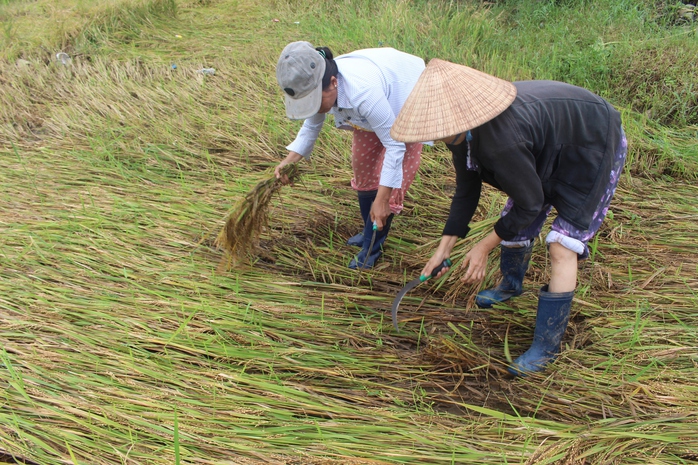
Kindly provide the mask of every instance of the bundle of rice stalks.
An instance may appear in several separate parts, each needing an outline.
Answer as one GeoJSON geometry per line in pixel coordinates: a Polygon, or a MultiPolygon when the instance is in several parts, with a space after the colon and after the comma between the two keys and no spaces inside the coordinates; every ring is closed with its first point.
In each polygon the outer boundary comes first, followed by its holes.
{"type": "MultiPolygon", "coordinates": [[[[261,232],[268,224],[268,213],[270,202],[274,194],[279,191],[283,184],[280,179],[273,177],[259,183],[233,208],[229,214],[224,227],[219,234],[215,241],[216,246],[223,249],[226,254],[221,260],[218,266],[218,272],[228,269],[242,258],[253,251],[258,242],[261,232]]],[[[282,178],[287,177],[291,183],[299,178],[299,171],[296,164],[285,165],[281,170],[282,178]]]]}

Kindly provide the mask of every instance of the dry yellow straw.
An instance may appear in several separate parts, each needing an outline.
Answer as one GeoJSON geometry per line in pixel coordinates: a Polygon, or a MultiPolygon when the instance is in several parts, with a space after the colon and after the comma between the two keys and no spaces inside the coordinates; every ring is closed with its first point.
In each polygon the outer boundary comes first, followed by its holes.
{"type": "MultiPolygon", "coordinates": [[[[278,178],[274,177],[259,183],[239,202],[235,206],[229,214],[224,227],[219,234],[215,242],[216,246],[223,249],[226,253],[219,264],[218,271],[226,270],[246,255],[252,252],[256,246],[263,228],[268,225],[268,210],[271,199],[276,192],[280,190],[283,184],[278,178]]],[[[282,178],[285,174],[291,182],[297,179],[300,173],[296,164],[285,165],[281,170],[282,178]]]]}

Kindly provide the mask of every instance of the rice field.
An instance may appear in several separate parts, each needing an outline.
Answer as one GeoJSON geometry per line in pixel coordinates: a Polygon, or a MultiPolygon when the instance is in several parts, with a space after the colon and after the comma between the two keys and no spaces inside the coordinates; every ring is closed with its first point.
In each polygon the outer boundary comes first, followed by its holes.
{"type": "MultiPolygon", "coordinates": [[[[567,10],[553,1],[516,9],[500,1],[484,7],[478,2],[323,2],[220,0],[0,1],[4,29],[0,81],[0,463],[55,464],[698,464],[698,205],[695,100],[672,101],[684,89],[679,75],[673,88],[651,103],[619,99],[631,147],[628,167],[589,260],[580,265],[579,282],[563,352],[547,371],[524,379],[508,378],[505,364],[530,346],[538,288],[549,279],[546,247],[537,241],[523,296],[491,310],[477,309],[472,301],[480,286],[461,286],[455,266],[446,278],[417,287],[400,304],[401,332],[393,330],[388,310],[401,285],[417,276],[439,240],[455,183],[449,155],[441,145],[426,150],[417,179],[387,241],[384,257],[375,269],[356,272],[345,268],[355,251],[344,242],[362,226],[350,181],[349,135],[325,128],[310,162],[301,164],[295,185],[280,187],[271,200],[268,223],[252,253],[228,267],[219,267],[226,256],[216,241],[235,205],[260,183],[270,178],[299,125],[285,118],[273,71],[279,51],[291,39],[329,44],[340,53],[363,46],[391,45],[422,56],[464,61],[455,47],[477,36],[475,64],[508,79],[550,78],[553,66],[535,72],[533,50],[519,62],[489,50],[499,29],[508,26],[513,41],[544,14],[552,30],[567,10]],[[435,35],[447,20],[462,27],[465,37],[435,35]],[[683,112],[670,124],[666,119],[672,103],[683,112]],[[58,51],[71,56],[68,66],[56,61],[58,51]]],[[[489,189],[480,203],[471,235],[462,241],[453,257],[456,266],[471,244],[487,234],[506,198],[489,189]]],[[[696,53],[695,24],[661,24],[643,46],[667,33],[688,53],[696,53]]],[[[625,1],[615,0],[608,14],[638,14],[625,1]]],[[[494,255],[484,287],[498,281],[498,259],[494,255]]],[[[633,42],[618,31],[619,50],[633,42]]],[[[610,79],[590,72],[583,79],[610,79]]],[[[603,90],[613,102],[613,85],[603,90]]]]}

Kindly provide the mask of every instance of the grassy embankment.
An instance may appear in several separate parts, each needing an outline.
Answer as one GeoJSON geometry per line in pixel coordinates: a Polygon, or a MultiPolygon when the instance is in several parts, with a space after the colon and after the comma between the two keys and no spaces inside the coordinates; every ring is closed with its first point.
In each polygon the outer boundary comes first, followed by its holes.
{"type": "MultiPolygon", "coordinates": [[[[479,2],[345,2],[155,1],[13,1],[0,2],[4,31],[0,70],[0,183],[2,193],[0,259],[0,380],[4,397],[0,414],[0,459],[43,464],[70,463],[484,463],[692,463],[697,449],[698,374],[696,222],[697,122],[695,79],[698,50],[694,24],[679,23],[665,2],[499,2],[485,7],[479,2]],[[631,146],[630,165],[589,261],[582,265],[573,318],[560,359],[544,374],[514,381],[500,376],[508,352],[515,357],[530,344],[537,287],[546,281],[546,250],[538,244],[522,298],[487,313],[471,307],[472,290],[450,279],[414,290],[402,305],[403,332],[393,331],[386,312],[398,287],[418,273],[438,239],[454,183],[448,157],[440,146],[428,151],[402,217],[397,220],[379,269],[356,274],[344,268],[352,251],[342,244],[359,226],[349,180],[348,135],[326,130],[300,185],[282,190],[256,259],[225,274],[214,273],[221,253],[210,246],[232,204],[269,174],[299,125],[285,119],[273,72],[278,52],[287,41],[303,39],[331,46],[337,53],[385,44],[425,57],[458,61],[508,79],[557,79],[588,87],[622,109],[631,146]],[[73,57],[69,67],[58,65],[52,57],[62,49],[73,57]],[[203,66],[217,68],[214,77],[195,73],[203,66]]],[[[472,237],[464,239],[456,259],[489,228],[504,199],[489,190],[481,205],[472,237]]],[[[497,280],[495,256],[485,285],[497,280]]]]}

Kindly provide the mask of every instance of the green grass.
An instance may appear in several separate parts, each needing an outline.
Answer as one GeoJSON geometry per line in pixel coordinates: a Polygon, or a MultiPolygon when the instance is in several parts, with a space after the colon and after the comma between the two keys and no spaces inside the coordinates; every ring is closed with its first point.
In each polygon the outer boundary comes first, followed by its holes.
{"type": "MultiPolygon", "coordinates": [[[[0,403],[0,462],[12,455],[41,464],[301,463],[305,464],[400,463],[594,463],[661,464],[695,463],[698,386],[696,199],[695,101],[690,100],[697,50],[694,25],[676,24],[665,3],[560,1],[514,2],[309,2],[190,1],[56,2],[0,2],[6,38],[0,63],[0,403]],[[268,178],[300,124],[286,120],[273,72],[278,53],[288,41],[305,39],[338,52],[382,45],[468,64],[508,79],[560,79],[593,89],[621,108],[632,150],[628,168],[590,259],[583,266],[564,351],[548,372],[512,381],[502,376],[505,359],[523,352],[530,343],[537,288],[547,280],[547,251],[537,243],[523,297],[486,313],[471,306],[475,286],[463,286],[453,277],[414,289],[401,304],[401,333],[393,331],[387,309],[398,289],[419,272],[438,241],[453,190],[452,167],[443,146],[429,149],[377,269],[356,274],[345,267],[353,252],[343,242],[359,228],[357,207],[351,190],[347,133],[326,128],[299,184],[283,189],[271,208],[270,226],[251,261],[221,275],[214,272],[222,254],[212,246],[230,208],[260,181],[268,178]],[[56,51],[71,53],[71,67],[55,64],[56,51]],[[195,73],[201,67],[216,67],[214,77],[195,73]]],[[[458,262],[469,245],[487,233],[505,198],[487,189],[470,235],[452,257],[458,262]]],[[[484,284],[498,280],[495,256],[484,284]]]]}

